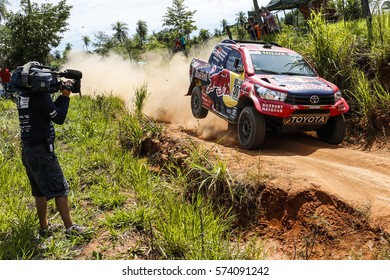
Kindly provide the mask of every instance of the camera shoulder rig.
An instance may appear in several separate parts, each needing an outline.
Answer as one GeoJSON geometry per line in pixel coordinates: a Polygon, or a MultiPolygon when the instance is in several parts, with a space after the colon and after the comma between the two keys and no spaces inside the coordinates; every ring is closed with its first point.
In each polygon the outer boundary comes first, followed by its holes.
{"type": "Polygon", "coordinates": [[[61,72],[54,72],[51,67],[41,65],[40,63],[35,61],[31,61],[22,66],[18,66],[13,72],[11,76],[11,81],[8,90],[13,91],[21,90],[34,92],[38,93],[42,92],[51,93],[58,92],[62,86],[62,82],[59,77],[62,77],[73,80],[73,86],[68,89],[75,93],[80,93],[81,84],[82,72],[76,70],[72,70],[68,69],[61,72]]]}

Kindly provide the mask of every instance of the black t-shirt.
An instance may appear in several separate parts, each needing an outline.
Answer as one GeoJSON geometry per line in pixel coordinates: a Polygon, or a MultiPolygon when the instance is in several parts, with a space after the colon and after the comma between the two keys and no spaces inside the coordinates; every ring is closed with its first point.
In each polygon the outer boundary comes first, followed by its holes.
{"type": "Polygon", "coordinates": [[[17,105],[21,130],[21,139],[24,144],[32,145],[49,144],[53,144],[55,139],[55,133],[53,123],[60,124],[64,123],[68,110],[70,98],[66,96],[61,95],[53,102],[49,93],[41,93],[29,92],[21,92],[17,99],[17,105]]]}

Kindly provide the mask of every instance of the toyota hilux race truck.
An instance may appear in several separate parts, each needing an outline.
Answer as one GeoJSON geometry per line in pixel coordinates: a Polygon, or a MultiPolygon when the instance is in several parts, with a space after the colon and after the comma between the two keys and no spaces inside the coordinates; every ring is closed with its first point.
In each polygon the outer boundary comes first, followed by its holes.
{"type": "Polygon", "coordinates": [[[200,119],[205,118],[210,111],[229,122],[230,129],[235,127],[240,145],[245,149],[251,150],[260,148],[263,143],[267,131],[272,130],[282,132],[305,131],[316,131],[319,138],[328,143],[336,145],[342,142],[345,135],[345,122],[343,114],[350,109],[337,86],[321,78],[311,66],[296,52],[273,43],[267,43],[238,41],[227,39],[216,45],[207,61],[195,57],[190,64],[190,85],[186,95],[191,95],[191,109],[194,117],[200,119]]]}

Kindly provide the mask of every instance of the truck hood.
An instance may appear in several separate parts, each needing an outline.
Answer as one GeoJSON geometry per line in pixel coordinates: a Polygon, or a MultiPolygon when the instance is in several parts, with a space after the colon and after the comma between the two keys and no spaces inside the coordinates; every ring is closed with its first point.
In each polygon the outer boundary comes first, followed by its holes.
{"type": "Polygon", "coordinates": [[[281,91],[290,93],[301,94],[329,94],[333,93],[337,91],[337,87],[331,83],[325,80],[318,77],[297,76],[283,75],[267,75],[259,74],[254,76],[257,81],[259,85],[281,91]]]}

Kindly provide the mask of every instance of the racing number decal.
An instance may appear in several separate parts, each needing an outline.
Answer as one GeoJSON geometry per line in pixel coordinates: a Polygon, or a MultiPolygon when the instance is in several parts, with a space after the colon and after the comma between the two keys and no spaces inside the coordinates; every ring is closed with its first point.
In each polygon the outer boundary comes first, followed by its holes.
{"type": "Polygon", "coordinates": [[[238,100],[239,92],[240,94],[241,87],[243,83],[243,80],[241,80],[237,78],[234,81],[233,90],[230,95],[233,100],[238,100]]]}
{"type": "Polygon", "coordinates": [[[237,105],[238,103],[238,98],[240,94],[241,88],[243,84],[244,73],[240,74],[239,74],[232,72],[230,72],[230,78],[228,90],[227,94],[223,96],[223,100],[224,104],[228,107],[233,107],[237,105]]]}

